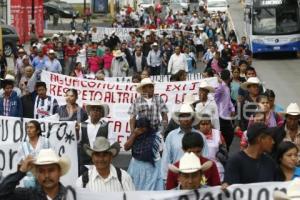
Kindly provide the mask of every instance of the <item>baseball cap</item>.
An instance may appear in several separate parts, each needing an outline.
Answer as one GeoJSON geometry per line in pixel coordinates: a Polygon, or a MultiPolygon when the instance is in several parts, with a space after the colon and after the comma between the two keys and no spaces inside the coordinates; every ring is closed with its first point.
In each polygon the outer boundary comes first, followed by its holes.
{"type": "Polygon", "coordinates": [[[275,129],[273,128],[269,128],[263,123],[254,123],[254,124],[248,127],[247,131],[247,135],[248,141],[254,140],[256,138],[262,134],[264,134],[268,135],[272,137],[274,137],[274,133],[275,129]]]}

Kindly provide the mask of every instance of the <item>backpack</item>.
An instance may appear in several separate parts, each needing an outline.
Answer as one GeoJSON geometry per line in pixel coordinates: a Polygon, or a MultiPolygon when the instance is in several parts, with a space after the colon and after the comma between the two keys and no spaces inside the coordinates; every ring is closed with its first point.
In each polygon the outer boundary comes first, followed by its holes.
{"type": "MultiPolygon", "coordinates": [[[[82,175],[82,184],[83,188],[86,188],[86,186],[89,181],[89,170],[85,171],[82,175]]],[[[115,167],[117,174],[118,181],[120,182],[122,188],[123,190],[122,177],[122,173],[120,168],[116,167],[115,167]]]]}

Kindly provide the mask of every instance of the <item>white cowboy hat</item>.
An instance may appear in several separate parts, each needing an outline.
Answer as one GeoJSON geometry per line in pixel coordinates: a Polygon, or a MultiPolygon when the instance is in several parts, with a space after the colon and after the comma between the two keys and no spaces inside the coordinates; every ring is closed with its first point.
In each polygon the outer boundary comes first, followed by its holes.
{"type": "Polygon", "coordinates": [[[125,55],[121,50],[118,50],[116,51],[112,54],[116,57],[121,57],[125,55]]]}
{"type": "Polygon", "coordinates": [[[59,35],[55,33],[54,35],[53,33],[52,39],[55,38],[59,38],[59,35]]]}
{"type": "Polygon", "coordinates": [[[140,93],[142,92],[142,88],[146,85],[153,85],[154,87],[154,85],[153,81],[149,78],[146,78],[142,79],[142,80],[138,85],[136,88],[136,91],[140,93]]]}
{"type": "Polygon", "coordinates": [[[74,29],[70,32],[75,33],[76,31],[74,29]]]}
{"type": "Polygon", "coordinates": [[[120,144],[117,142],[116,142],[111,145],[110,144],[108,140],[104,137],[97,137],[93,144],[93,148],[89,147],[90,146],[86,144],[82,147],[84,148],[87,155],[92,156],[92,153],[95,152],[111,152],[113,157],[117,156],[120,150],[120,144]]]}
{"type": "Polygon", "coordinates": [[[5,80],[15,81],[15,77],[13,75],[9,74],[7,74],[4,79],[5,80]]]}
{"type": "Polygon", "coordinates": [[[48,52],[48,54],[55,54],[55,51],[52,49],[51,48],[48,52]]]}
{"type": "Polygon", "coordinates": [[[192,127],[193,126],[194,126],[198,124],[199,124],[200,120],[194,111],[193,107],[189,104],[182,104],[182,106],[181,106],[179,111],[177,111],[173,112],[172,117],[172,118],[175,122],[176,124],[180,124],[179,119],[181,114],[190,114],[193,119],[192,127]]]}
{"type": "Polygon", "coordinates": [[[69,158],[65,157],[59,157],[55,152],[53,149],[42,149],[37,156],[36,159],[33,164],[34,164],[34,166],[32,170],[31,170],[34,176],[35,175],[36,177],[36,166],[44,165],[57,164],[60,166],[61,172],[61,176],[65,175],[69,171],[71,164],[71,162],[69,158]]]}
{"type": "Polygon", "coordinates": [[[290,103],[287,108],[285,113],[284,111],[282,114],[287,115],[291,115],[296,116],[300,115],[300,109],[297,103],[290,103]]]}
{"type": "Polygon", "coordinates": [[[185,153],[181,158],[179,163],[179,167],[177,167],[171,164],[169,167],[170,170],[175,173],[192,173],[196,172],[200,170],[205,171],[209,169],[212,165],[213,164],[212,161],[208,161],[206,162],[202,165],[199,157],[197,156],[192,152],[190,153],[185,153]]]}
{"type": "Polygon", "coordinates": [[[281,191],[278,190],[273,193],[273,196],[274,200],[300,200],[300,178],[297,178],[292,181],[287,190],[287,193],[285,193],[281,191]]]}
{"type": "Polygon", "coordinates": [[[87,103],[85,107],[86,107],[87,114],[88,112],[89,114],[91,107],[100,107],[102,108],[104,112],[104,116],[102,117],[107,117],[110,111],[109,106],[107,104],[103,104],[99,101],[92,101],[94,102],[87,103]]]}
{"type": "Polygon", "coordinates": [[[247,90],[248,86],[251,85],[260,85],[261,84],[260,80],[256,77],[250,77],[247,81],[241,84],[241,88],[245,90],[247,90]]]}
{"type": "Polygon", "coordinates": [[[189,105],[193,104],[196,100],[194,95],[192,94],[187,94],[184,98],[184,100],[183,104],[191,104],[189,105]]]}
{"type": "Polygon", "coordinates": [[[209,85],[207,81],[205,80],[203,81],[201,81],[199,88],[200,89],[205,89],[209,91],[209,93],[214,93],[215,91],[215,89],[209,85]]]}
{"type": "Polygon", "coordinates": [[[154,46],[158,46],[158,43],[154,42],[151,46],[153,47],[154,46]]]}

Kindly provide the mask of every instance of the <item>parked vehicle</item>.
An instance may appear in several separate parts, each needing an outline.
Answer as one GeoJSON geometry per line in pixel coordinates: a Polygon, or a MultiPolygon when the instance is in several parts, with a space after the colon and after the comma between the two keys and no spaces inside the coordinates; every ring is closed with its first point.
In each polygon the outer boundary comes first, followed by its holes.
{"type": "Polygon", "coordinates": [[[79,16],[79,12],[74,9],[72,5],[66,2],[62,1],[49,1],[45,3],[44,4],[44,8],[48,13],[49,15],[53,15],[54,13],[58,13],[60,17],[65,18],[70,18],[77,17],[79,16]]]}
{"type": "Polygon", "coordinates": [[[182,11],[186,12],[189,11],[189,7],[190,1],[188,0],[170,0],[170,7],[173,11],[174,13],[178,11],[182,11]]]}
{"type": "Polygon", "coordinates": [[[228,0],[208,0],[207,3],[207,10],[209,13],[221,11],[219,12],[227,12],[228,10],[229,5],[227,1],[228,0]]]}
{"type": "Polygon", "coordinates": [[[16,51],[19,40],[19,37],[14,27],[8,25],[0,24],[0,25],[2,29],[3,49],[4,55],[8,57],[10,56],[16,51]]]}

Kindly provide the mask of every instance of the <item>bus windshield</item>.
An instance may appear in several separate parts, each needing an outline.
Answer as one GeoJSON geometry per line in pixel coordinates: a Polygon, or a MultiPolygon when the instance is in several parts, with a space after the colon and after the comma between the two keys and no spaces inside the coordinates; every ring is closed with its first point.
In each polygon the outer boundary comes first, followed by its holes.
{"type": "Polygon", "coordinates": [[[297,4],[293,6],[286,6],[268,7],[254,8],[253,13],[253,34],[258,35],[280,35],[300,33],[300,20],[298,8],[297,4]]]}

